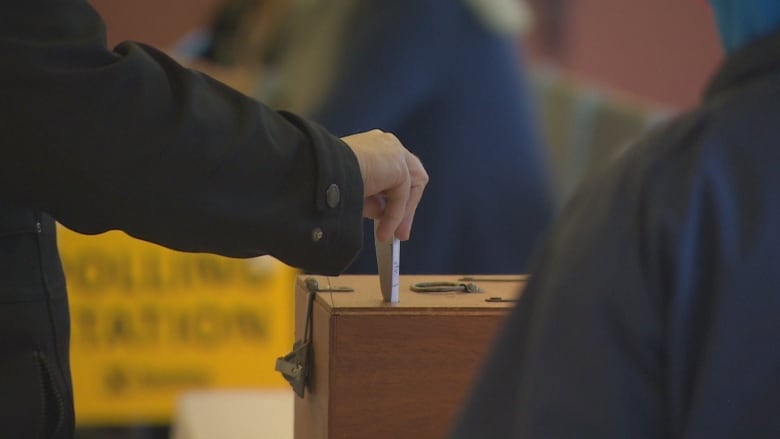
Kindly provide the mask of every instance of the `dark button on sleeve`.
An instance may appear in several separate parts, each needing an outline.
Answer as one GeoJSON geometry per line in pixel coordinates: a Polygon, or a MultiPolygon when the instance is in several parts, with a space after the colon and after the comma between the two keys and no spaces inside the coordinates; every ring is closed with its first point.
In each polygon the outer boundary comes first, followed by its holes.
{"type": "Polygon", "coordinates": [[[331,208],[337,207],[340,201],[340,191],[339,186],[335,184],[331,184],[326,191],[326,199],[327,205],[331,208]]]}

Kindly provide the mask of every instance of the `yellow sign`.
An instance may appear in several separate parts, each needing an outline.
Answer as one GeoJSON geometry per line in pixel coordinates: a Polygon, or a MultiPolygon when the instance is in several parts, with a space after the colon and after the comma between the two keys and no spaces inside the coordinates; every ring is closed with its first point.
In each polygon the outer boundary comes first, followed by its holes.
{"type": "Polygon", "coordinates": [[[293,295],[296,270],[268,257],[246,260],[177,252],[131,238],[119,231],[96,236],[84,236],[59,228],[60,250],[68,283],[71,314],[71,360],[78,425],[160,423],[169,423],[178,396],[184,391],[197,388],[287,387],[287,383],[274,370],[275,359],[291,349],[293,334],[293,295]]]}

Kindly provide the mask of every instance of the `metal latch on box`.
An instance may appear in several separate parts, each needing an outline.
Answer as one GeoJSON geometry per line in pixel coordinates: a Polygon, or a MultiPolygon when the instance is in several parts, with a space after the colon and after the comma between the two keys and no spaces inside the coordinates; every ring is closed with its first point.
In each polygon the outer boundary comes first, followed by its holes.
{"type": "Polygon", "coordinates": [[[312,278],[308,278],[304,280],[307,293],[307,307],[303,339],[295,341],[292,351],[284,356],[277,358],[275,368],[290,384],[295,392],[299,397],[303,398],[311,365],[309,360],[312,331],[312,310],[315,297],[317,292],[354,292],[354,288],[343,286],[338,286],[323,288],[320,287],[316,279],[312,278]]]}
{"type": "Polygon", "coordinates": [[[288,382],[297,396],[303,398],[310,367],[309,355],[312,329],[312,311],[315,295],[319,288],[317,281],[312,278],[306,278],[305,283],[307,291],[307,307],[304,334],[302,340],[295,341],[292,351],[284,356],[277,358],[275,368],[288,382]]]}

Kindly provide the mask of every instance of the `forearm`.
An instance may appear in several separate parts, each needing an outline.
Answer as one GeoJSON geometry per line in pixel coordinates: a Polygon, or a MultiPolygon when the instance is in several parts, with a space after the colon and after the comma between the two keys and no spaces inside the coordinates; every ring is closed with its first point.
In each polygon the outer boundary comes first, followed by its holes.
{"type": "Polygon", "coordinates": [[[345,267],[361,244],[362,183],[357,161],[347,146],[320,128],[294,117],[273,111],[199,73],[182,68],[160,52],[135,44],[123,44],[113,54],[105,49],[97,19],[81,6],[75,15],[89,31],[31,43],[8,38],[0,40],[5,53],[18,52],[16,66],[0,74],[0,111],[6,124],[5,158],[0,165],[0,195],[14,202],[46,210],[65,225],[87,234],[118,228],[138,237],[180,250],[213,252],[231,256],[250,256],[269,253],[293,265],[313,271],[336,273],[345,267]],[[339,186],[339,203],[329,205],[325,196],[330,185],[339,186]]]}

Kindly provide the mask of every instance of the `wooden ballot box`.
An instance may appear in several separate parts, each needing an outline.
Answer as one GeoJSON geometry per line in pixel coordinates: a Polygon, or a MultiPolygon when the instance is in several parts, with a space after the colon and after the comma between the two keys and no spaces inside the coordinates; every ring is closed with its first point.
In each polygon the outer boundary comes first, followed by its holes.
{"type": "Polygon", "coordinates": [[[441,438],[446,435],[485,355],[504,318],[508,314],[525,283],[525,276],[481,276],[463,282],[459,276],[421,276],[400,276],[400,303],[392,304],[383,302],[377,276],[344,276],[338,277],[300,276],[296,288],[296,340],[303,339],[306,331],[307,309],[311,309],[308,379],[303,398],[295,397],[295,439],[327,439],[441,438]],[[414,292],[409,288],[414,284],[439,281],[475,285],[483,292],[414,292]],[[312,306],[308,306],[309,292],[315,284],[319,292],[312,295],[312,306]],[[351,287],[352,292],[338,292],[351,287]]]}

